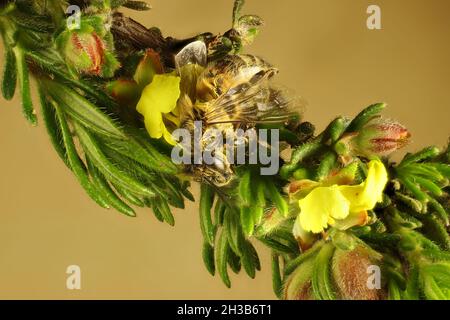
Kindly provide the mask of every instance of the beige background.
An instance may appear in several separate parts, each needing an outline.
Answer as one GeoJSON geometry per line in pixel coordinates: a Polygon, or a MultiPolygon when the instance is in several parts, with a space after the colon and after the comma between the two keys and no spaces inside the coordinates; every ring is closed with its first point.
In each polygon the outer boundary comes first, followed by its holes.
{"type": "MultiPolygon", "coordinates": [[[[18,98],[10,102],[0,101],[0,298],[98,298],[209,299],[272,298],[268,251],[262,250],[263,271],[252,281],[244,275],[232,276],[232,289],[226,289],[217,278],[210,277],[202,265],[200,251],[201,243],[196,204],[189,204],[184,212],[177,211],[175,229],[157,222],[149,210],[138,210],[139,218],[132,219],[98,208],[86,195],[52,149],[42,126],[31,128],[22,117],[18,98]],[[72,263],[82,268],[82,291],[70,291],[65,288],[65,268],[72,263]]],[[[259,13],[266,21],[266,27],[249,52],[261,55],[280,68],[279,82],[293,88],[310,102],[306,117],[321,128],[337,114],[353,115],[363,107],[373,102],[384,101],[391,105],[385,114],[406,124],[413,134],[413,143],[407,148],[413,150],[428,144],[444,144],[449,134],[450,80],[450,18],[450,2],[446,0],[375,0],[371,1],[355,0],[247,0],[246,13],[259,13]],[[369,4],[381,5],[383,31],[369,31],[366,27],[366,9],[369,4]]],[[[153,11],[130,14],[147,26],[157,25],[168,35],[182,37],[203,31],[221,32],[229,29],[232,0],[152,0],[153,11]]]]}

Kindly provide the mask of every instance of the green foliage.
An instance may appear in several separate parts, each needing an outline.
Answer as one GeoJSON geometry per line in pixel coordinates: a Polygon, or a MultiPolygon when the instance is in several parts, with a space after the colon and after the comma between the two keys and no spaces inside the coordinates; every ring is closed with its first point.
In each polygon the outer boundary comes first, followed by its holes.
{"type": "MultiPolygon", "coordinates": [[[[383,274],[382,296],[391,299],[450,299],[450,259],[449,212],[450,146],[443,151],[433,146],[407,156],[398,164],[383,159],[391,178],[384,192],[383,201],[367,214],[365,221],[344,230],[330,228],[322,234],[313,235],[305,242],[295,238],[293,232],[294,221],[299,212],[298,199],[287,193],[287,184],[293,182],[359,184],[365,179],[367,158],[348,151],[345,139],[360,133],[372,119],[379,117],[386,104],[378,103],[368,107],[351,120],[341,116],[337,117],[318,135],[311,124],[294,119],[285,124],[277,124],[282,142],[292,147],[292,154],[275,177],[260,176],[258,165],[237,166],[235,178],[229,186],[219,188],[202,181],[199,205],[200,229],[203,237],[202,256],[207,271],[213,276],[217,273],[227,287],[231,286],[229,268],[235,273],[245,272],[252,279],[262,267],[253,243],[258,242],[272,251],[271,267],[274,293],[280,298],[340,299],[345,297],[343,279],[359,281],[358,274],[344,274],[333,265],[338,257],[350,257],[358,250],[364,253],[355,256],[363,262],[379,263],[383,274]]],[[[75,31],[66,29],[63,6],[50,2],[45,7],[42,2],[12,2],[0,9],[0,26],[5,49],[5,64],[1,86],[3,98],[11,100],[19,86],[24,116],[32,125],[37,122],[30,91],[30,76],[34,77],[38,85],[42,120],[55,150],[89,196],[102,207],[114,209],[127,216],[135,217],[135,207],[151,208],[157,220],[174,226],[175,220],[170,207],[184,209],[184,199],[195,201],[189,190],[191,184],[181,173],[182,168],[172,163],[168,146],[149,137],[134,110],[126,110],[108,94],[107,85],[123,76],[132,78],[138,61],[145,51],[132,50],[117,39],[104,27],[112,10],[123,7],[146,11],[150,7],[143,1],[114,0],[110,1],[86,1],[90,8],[84,12],[81,31],[88,41],[80,47],[84,56],[75,55],[70,41],[75,31]],[[119,70],[119,59],[123,65],[119,70]]],[[[263,21],[255,15],[241,15],[244,0],[236,0],[233,8],[232,29],[219,36],[204,34],[188,40],[203,39],[208,43],[208,60],[212,60],[240,52],[244,45],[252,42],[263,21]]],[[[163,52],[184,42],[168,38],[172,41],[153,49],[161,53],[167,72],[172,72],[169,59],[175,52],[163,52]]]]}

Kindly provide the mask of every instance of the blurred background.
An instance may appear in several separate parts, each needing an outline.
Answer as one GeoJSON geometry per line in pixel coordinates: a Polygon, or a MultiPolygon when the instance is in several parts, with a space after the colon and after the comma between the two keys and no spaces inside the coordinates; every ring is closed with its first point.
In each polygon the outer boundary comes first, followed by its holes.
{"type": "MultiPolygon", "coordinates": [[[[15,98],[12,102],[0,101],[0,299],[94,299],[274,299],[271,287],[269,252],[259,246],[263,269],[253,281],[243,273],[238,276],[232,275],[232,288],[227,290],[218,277],[212,278],[203,266],[201,256],[201,237],[196,203],[189,203],[184,211],[177,210],[175,228],[158,222],[149,210],[138,210],[138,218],[127,218],[115,212],[99,208],[86,196],[71,172],[67,170],[52,148],[43,126],[31,127],[22,117],[19,100],[15,98]],[[66,268],[73,264],[81,266],[81,290],[66,290],[66,268]]],[[[409,128],[413,135],[413,141],[404,151],[415,150],[430,144],[444,145],[449,135],[450,101],[450,43],[448,39],[450,28],[450,2],[446,0],[374,0],[370,1],[358,0],[248,0],[243,13],[259,14],[267,22],[256,42],[246,51],[265,58],[280,69],[277,82],[291,88],[309,102],[305,117],[321,129],[337,115],[354,115],[364,107],[375,102],[388,102],[385,116],[398,120],[409,128]],[[366,26],[366,8],[372,4],[380,5],[382,14],[382,30],[368,30],[366,26]]],[[[143,13],[125,12],[145,25],[160,27],[166,36],[185,37],[207,31],[218,33],[229,30],[231,22],[232,0],[151,0],[153,10],[143,13]]]]}

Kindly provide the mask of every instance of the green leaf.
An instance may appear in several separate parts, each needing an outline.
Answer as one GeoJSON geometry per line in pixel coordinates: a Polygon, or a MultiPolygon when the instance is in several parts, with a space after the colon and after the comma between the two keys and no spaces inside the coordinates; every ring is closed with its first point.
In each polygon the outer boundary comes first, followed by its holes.
{"type": "Polygon", "coordinates": [[[244,205],[250,205],[252,202],[252,194],[250,186],[251,180],[251,172],[250,170],[246,170],[242,176],[239,182],[239,188],[238,186],[239,196],[242,201],[244,205]]]}
{"type": "Polygon", "coordinates": [[[117,184],[139,195],[151,197],[155,195],[154,192],[131,176],[117,169],[117,168],[104,154],[95,138],[84,128],[76,122],[74,122],[74,126],[83,148],[94,164],[112,183],[117,184]]]}
{"type": "MultiPolygon", "coordinates": [[[[258,225],[261,223],[264,213],[264,207],[259,204],[256,204],[250,207],[251,213],[251,217],[254,224],[254,225],[258,225]]],[[[252,233],[253,235],[253,231],[252,229],[252,233]]]]}
{"type": "Polygon", "coordinates": [[[405,177],[400,177],[401,182],[404,184],[405,188],[409,190],[416,199],[423,202],[428,202],[429,198],[426,193],[421,190],[420,187],[409,178],[405,177]]]}
{"type": "Polygon", "coordinates": [[[105,199],[100,195],[96,189],[91,183],[87,174],[86,169],[77,152],[67,123],[64,115],[60,107],[56,104],[54,104],[59,123],[61,127],[63,139],[67,153],[68,160],[71,168],[81,185],[87,193],[96,203],[105,208],[109,207],[105,199]]]}
{"type": "Polygon", "coordinates": [[[407,300],[419,300],[420,289],[419,286],[419,274],[418,267],[415,265],[411,265],[408,276],[407,280],[406,289],[403,298],[407,300]]]}
{"type": "Polygon", "coordinates": [[[403,174],[417,176],[421,176],[428,179],[437,182],[441,181],[445,178],[444,177],[435,167],[422,163],[413,163],[406,166],[402,166],[399,168],[401,173],[403,174]]]}
{"type": "Polygon", "coordinates": [[[426,273],[433,277],[433,278],[437,280],[442,287],[450,288],[450,264],[447,262],[439,262],[435,263],[431,263],[422,268],[422,272],[426,273]]]}
{"type": "Polygon", "coordinates": [[[155,199],[152,199],[151,201],[151,205],[154,215],[158,221],[163,222],[164,222],[164,217],[159,208],[157,204],[155,199]]]}
{"type": "Polygon", "coordinates": [[[290,254],[297,253],[291,249],[288,245],[283,244],[278,241],[265,236],[263,236],[256,238],[260,241],[265,245],[275,251],[281,254],[290,254]]]}
{"type": "Polygon", "coordinates": [[[41,108],[41,112],[44,123],[51,142],[54,148],[59,156],[63,161],[69,169],[71,169],[70,164],[67,157],[67,152],[64,144],[62,130],[58,119],[53,108],[43,92],[41,87],[39,87],[39,93],[41,108]]]}
{"type": "Polygon", "coordinates": [[[253,253],[249,246],[251,245],[248,241],[244,241],[242,244],[243,247],[241,251],[242,253],[241,258],[241,262],[245,270],[249,277],[253,279],[255,277],[256,273],[256,267],[255,262],[253,257],[253,253]]]}
{"type": "Polygon", "coordinates": [[[252,256],[253,260],[253,262],[257,271],[260,271],[261,269],[261,263],[257,252],[255,248],[251,242],[249,240],[248,243],[248,248],[252,256]]]}
{"type": "Polygon", "coordinates": [[[431,147],[427,147],[420,151],[414,154],[409,154],[404,157],[399,166],[406,166],[410,164],[422,161],[431,158],[438,156],[440,151],[436,146],[429,146],[431,147]]]}
{"type": "Polygon", "coordinates": [[[280,299],[282,299],[283,283],[280,268],[279,256],[276,252],[272,252],[271,260],[272,274],[272,282],[273,290],[276,296],[280,299]]]}
{"type": "Polygon", "coordinates": [[[226,206],[224,202],[219,198],[217,198],[214,208],[214,222],[216,226],[220,226],[223,225],[224,219],[224,215],[226,208],[226,206]]]}
{"type": "Polygon", "coordinates": [[[217,267],[220,276],[224,284],[229,288],[231,287],[231,283],[229,277],[227,267],[228,257],[230,248],[229,248],[227,239],[227,235],[223,229],[218,238],[217,246],[215,252],[215,263],[217,267]]]}
{"type": "Polygon", "coordinates": [[[439,186],[438,186],[430,180],[416,176],[414,178],[415,182],[419,184],[422,188],[428,191],[433,195],[439,197],[443,194],[443,193],[439,186]]]}
{"type": "Polygon", "coordinates": [[[445,224],[447,226],[449,226],[450,222],[449,221],[449,216],[447,212],[443,206],[435,199],[430,197],[429,202],[431,206],[442,220],[445,224]]]}
{"type": "Polygon", "coordinates": [[[298,266],[311,257],[313,257],[318,253],[319,249],[321,249],[324,242],[323,241],[319,241],[314,244],[314,246],[305,252],[300,254],[294,259],[290,261],[286,264],[285,269],[284,271],[286,275],[288,275],[294,271],[298,266]]]}
{"type": "Polygon", "coordinates": [[[373,246],[377,246],[383,248],[393,248],[393,249],[397,248],[397,246],[400,240],[401,239],[399,235],[395,234],[385,233],[379,233],[369,232],[371,233],[364,234],[359,237],[366,242],[370,243],[373,246]]]}
{"type": "Polygon", "coordinates": [[[14,47],[14,52],[17,64],[17,70],[20,87],[21,91],[22,107],[23,113],[26,119],[33,125],[37,125],[37,120],[33,106],[31,95],[29,77],[29,73],[28,68],[23,51],[18,47],[14,47]]]}
{"type": "Polygon", "coordinates": [[[422,213],[424,208],[424,205],[418,200],[412,197],[410,197],[402,193],[398,192],[395,193],[397,199],[406,205],[413,210],[418,213],[422,213]]]}
{"type": "MultiPolygon", "coordinates": [[[[145,166],[131,158],[125,155],[125,152],[121,153],[115,149],[111,148],[111,143],[107,144],[105,142],[101,144],[101,148],[107,157],[107,158],[111,160],[118,169],[132,176],[136,179],[145,183],[147,187],[151,187],[155,189],[155,193],[157,188],[161,182],[159,175],[154,172],[149,168],[145,166]]],[[[131,152],[134,149],[130,149],[131,152]]]]}
{"type": "Polygon", "coordinates": [[[213,204],[214,198],[214,192],[213,188],[209,185],[204,182],[201,186],[200,206],[199,210],[200,214],[200,225],[203,236],[205,241],[207,241],[210,245],[214,245],[214,226],[212,222],[211,215],[211,209],[213,204]]]}
{"type": "Polygon", "coordinates": [[[450,179],[450,166],[449,164],[439,163],[428,163],[427,165],[432,167],[438,170],[445,178],[450,179]]]}
{"type": "Polygon", "coordinates": [[[268,198],[272,200],[275,206],[280,213],[285,217],[288,215],[289,210],[288,205],[286,201],[282,196],[275,185],[272,181],[267,180],[265,181],[266,189],[266,194],[268,198]]]}
{"type": "Polygon", "coordinates": [[[380,113],[386,107],[386,103],[378,103],[369,106],[362,111],[352,120],[347,129],[346,132],[354,132],[358,131],[372,119],[380,113]]]}
{"type": "Polygon", "coordinates": [[[158,150],[152,145],[151,141],[152,141],[144,130],[135,129],[127,126],[126,130],[129,134],[132,145],[133,144],[141,148],[136,150],[139,152],[135,155],[135,160],[145,165],[150,166],[155,171],[171,175],[179,174],[180,167],[173,163],[170,157],[164,154],[158,150]]]}
{"type": "Polygon", "coordinates": [[[224,222],[223,226],[225,231],[227,232],[228,242],[231,248],[237,255],[242,256],[242,244],[244,241],[244,237],[241,226],[239,223],[238,218],[233,211],[226,209],[224,217],[224,222]]]}
{"type": "Polygon", "coordinates": [[[213,276],[215,275],[215,268],[214,253],[214,249],[207,241],[203,242],[202,252],[202,256],[204,264],[208,272],[213,276]]]}
{"type": "Polygon", "coordinates": [[[48,95],[50,95],[59,105],[63,107],[65,112],[84,126],[88,128],[92,131],[100,133],[100,134],[119,139],[126,138],[124,133],[113,120],[97,107],[81,96],[75,91],[55,81],[47,80],[42,80],[43,85],[48,95]]]}
{"type": "Polygon", "coordinates": [[[46,16],[38,15],[35,13],[32,15],[27,14],[17,10],[13,10],[15,11],[8,16],[19,26],[27,30],[30,29],[40,33],[51,33],[54,29],[53,25],[50,18],[46,16]]]}
{"type": "Polygon", "coordinates": [[[2,93],[5,100],[10,100],[14,97],[16,86],[17,81],[17,77],[16,58],[13,51],[9,49],[5,49],[5,58],[3,74],[2,83],[2,93]]]}
{"type": "Polygon", "coordinates": [[[322,142],[322,136],[318,136],[318,137],[311,141],[303,144],[295,149],[292,153],[291,159],[289,163],[284,164],[280,170],[280,176],[285,179],[288,179],[297,168],[297,167],[300,162],[313,155],[317,152],[323,147],[322,142]]]}
{"type": "Polygon", "coordinates": [[[116,195],[104,177],[94,166],[88,157],[86,160],[88,167],[89,172],[92,178],[92,182],[108,204],[120,212],[126,215],[131,217],[135,217],[136,215],[133,209],[129,206],[116,195]]]}
{"type": "Polygon", "coordinates": [[[421,219],[424,225],[424,231],[427,236],[432,240],[436,242],[444,250],[450,251],[450,236],[444,224],[438,218],[433,215],[422,215],[421,219]]]}
{"type": "Polygon", "coordinates": [[[56,50],[47,48],[46,50],[34,51],[30,51],[26,52],[27,59],[30,59],[45,71],[52,75],[55,79],[55,81],[67,84],[69,86],[82,90],[86,95],[94,100],[99,105],[106,105],[110,110],[115,110],[119,107],[112,98],[102,90],[98,90],[98,88],[73,77],[73,75],[68,72],[66,64],[62,58],[61,58],[56,50]]]}
{"type": "Polygon", "coordinates": [[[280,227],[275,229],[270,233],[270,237],[274,240],[290,248],[292,253],[297,253],[299,252],[299,248],[298,243],[294,236],[293,237],[292,228],[290,225],[289,227],[285,226],[286,227],[280,227]]]}
{"type": "Polygon", "coordinates": [[[233,250],[229,250],[228,260],[228,264],[234,273],[237,274],[241,271],[241,261],[240,257],[233,252],[233,250]]]}
{"type": "Polygon", "coordinates": [[[190,183],[189,181],[185,181],[181,190],[181,192],[184,196],[185,197],[189,200],[193,202],[195,201],[195,199],[191,192],[189,191],[190,183]]]}
{"type": "Polygon", "coordinates": [[[401,290],[395,280],[390,279],[388,282],[388,299],[391,300],[402,300],[401,290]]]}
{"type": "Polygon", "coordinates": [[[264,210],[266,206],[265,191],[264,182],[263,184],[260,180],[256,185],[256,203],[251,207],[252,211],[252,219],[255,225],[259,225],[261,222],[264,215],[264,210]]]}
{"type": "Polygon", "coordinates": [[[443,292],[440,287],[432,276],[428,276],[430,275],[422,273],[420,275],[421,290],[422,289],[425,296],[428,300],[448,300],[448,298],[443,292]]]}
{"type": "Polygon", "coordinates": [[[422,250],[421,253],[424,257],[434,260],[450,261],[450,253],[442,251],[441,250],[437,251],[433,249],[429,250],[422,250]]]}
{"type": "Polygon", "coordinates": [[[330,123],[330,124],[325,130],[325,136],[329,137],[331,141],[331,143],[334,143],[339,140],[339,139],[345,131],[346,129],[347,122],[345,118],[343,117],[338,117],[330,123]]]}
{"type": "Polygon", "coordinates": [[[323,157],[321,160],[319,167],[317,169],[315,180],[320,181],[328,177],[331,171],[335,166],[336,165],[337,157],[336,153],[332,151],[328,151],[323,157]]]}
{"type": "Polygon", "coordinates": [[[242,206],[240,209],[240,220],[244,234],[248,237],[249,237],[253,234],[254,228],[254,224],[252,212],[251,208],[247,206],[242,206]]]}
{"type": "MultiPolygon", "coordinates": [[[[153,153],[158,151],[151,152],[143,142],[140,142],[134,135],[134,133],[130,133],[126,139],[118,140],[100,136],[99,137],[107,148],[113,150],[113,152],[131,161],[139,163],[143,169],[154,175],[155,172],[166,173],[172,175],[175,173],[172,169],[175,164],[165,165],[170,160],[161,160],[162,157],[156,158],[153,153]]],[[[150,142],[144,142],[147,144],[150,142]]]]}
{"type": "Polygon", "coordinates": [[[128,190],[120,187],[121,186],[115,185],[113,185],[113,186],[117,193],[121,196],[124,201],[125,202],[126,202],[139,207],[145,207],[145,203],[139,197],[128,190]]]}
{"type": "Polygon", "coordinates": [[[318,254],[315,259],[313,272],[312,277],[312,285],[315,296],[319,297],[322,300],[335,300],[336,298],[330,276],[331,263],[331,259],[333,255],[335,249],[334,244],[328,243],[323,246],[318,254]]]}
{"type": "Polygon", "coordinates": [[[170,209],[167,203],[168,202],[163,199],[158,199],[160,200],[155,200],[157,206],[164,219],[164,221],[168,223],[170,226],[174,226],[175,225],[175,221],[170,209]]]}
{"type": "Polygon", "coordinates": [[[173,206],[180,209],[184,209],[185,208],[183,196],[181,192],[181,186],[179,183],[178,179],[171,179],[167,177],[162,177],[163,181],[164,181],[166,186],[170,191],[168,197],[169,203],[173,206]]]}

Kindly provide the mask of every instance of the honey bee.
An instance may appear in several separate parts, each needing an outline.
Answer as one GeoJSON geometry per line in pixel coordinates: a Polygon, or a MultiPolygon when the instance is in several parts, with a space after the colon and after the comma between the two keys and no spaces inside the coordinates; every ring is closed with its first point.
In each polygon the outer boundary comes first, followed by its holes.
{"type": "MultiPolygon", "coordinates": [[[[224,137],[235,132],[239,129],[247,130],[254,128],[259,124],[268,123],[284,123],[299,116],[296,106],[297,100],[289,96],[281,89],[272,84],[271,79],[278,73],[277,69],[261,58],[247,54],[229,55],[221,59],[207,63],[207,47],[202,41],[196,41],[182,49],[175,58],[176,67],[181,79],[181,88],[182,94],[178,102],[178,110],[180,118],[180,127],[194,132],[194,121],[201,121],[202,129],[201,148],[207,148],[216,137],[209,132],[219,132],[224,137]]],[[[226,149],[222,147],[214,150],[215,159],[213,164],[199,164],[187,166],[187,171],[199,180],[204,180],[216,186],[227,186],[235,175],[233,166],[226,154],[226,149]]],[[[247,143],[241,139],[236,139],[233,148],[240,143],[247,143]]]]}

